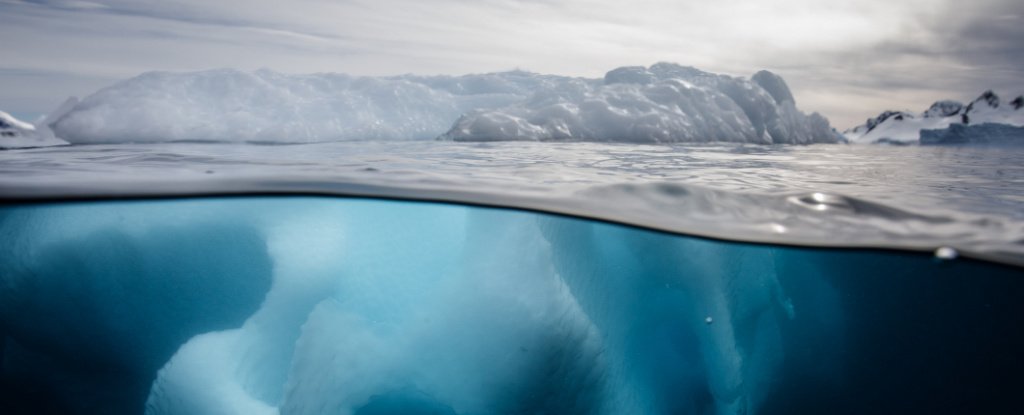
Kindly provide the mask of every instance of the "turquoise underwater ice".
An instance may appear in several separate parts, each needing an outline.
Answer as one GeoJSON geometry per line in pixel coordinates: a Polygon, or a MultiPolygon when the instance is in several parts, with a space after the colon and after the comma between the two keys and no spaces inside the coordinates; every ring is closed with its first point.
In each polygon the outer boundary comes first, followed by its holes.
{"type": "Polygon", "coordinates": [[[1024,270],[970,259],[938,259],[927,253],[759,245],[689,237],[570,217],[523,211],[404,201],[318,197],[229,197],[0,205],[0,387],[0,405],[14,413],[125,414],[677,414],[924,413],[1000,412],[1014,407],[1023,368],[1024,270]]]}

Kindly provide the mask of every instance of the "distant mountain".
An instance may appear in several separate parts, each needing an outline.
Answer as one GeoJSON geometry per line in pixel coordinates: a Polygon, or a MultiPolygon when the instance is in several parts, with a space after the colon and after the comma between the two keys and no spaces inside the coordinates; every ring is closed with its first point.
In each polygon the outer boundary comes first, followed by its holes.
{"type": "Polygon", "coordinates": [[[31,124],[17,119],[13,116],[0,110],[0,148],[23,147],[22,142],[33,139],[36,135],[36,128],[31,124]]]}
{"type": "Polygon", "coordinates": [[[32,134],[35,132],[35,128],[32,124],[21,121],[6,112],[0,111],[0,137],[18,137],[27,134],[32,134]]]}
{"type": "MultiPolygon", "coordinates": [[[[935,102],[924,112],[917,114],[904,111],[885,111],[875,118],[869,119],[863,124],[844,131],[843,135],[852,143],[917,143],[922,135],[922,130],[945,130],[957,124],[957,138],[970,141],[963,133],[973,131],[979,132],[995,130],[991,129],[960,128],[958,127],[992,124],[1017,127],[1024,126],[1024,95],[1019,95],[1004,103],[996,93],[990,90],[985,92],[973,101],[965,105],[957,101],[946,100],[935,102]]],[[[942,131],[929,133],[929,137],[943,136],[942,131]]],[[[1013,131],[1004,128],[999,131],[1013,131]]]]}
{"type": "Polygon", "coordinates": [[[78,104],[77,98],[72,97],[67,100],[56,110],[39,123],[40,128],[30,123],[19,120],[8,113],[0,110],[0,149],[43,147],[68,144],[67,142],[55,137],[49,126],[54,120],[78,104]]]}

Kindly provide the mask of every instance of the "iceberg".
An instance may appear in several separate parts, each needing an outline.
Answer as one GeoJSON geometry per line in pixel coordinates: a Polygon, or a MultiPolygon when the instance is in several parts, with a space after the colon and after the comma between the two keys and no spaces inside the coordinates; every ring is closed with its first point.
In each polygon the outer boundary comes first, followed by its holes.
{"type": "Polygon", "coordinates": [[[740,243],[676,235],[570,217],[513,210],[430,203],[329,197],[237,197],[4,205],[0,211],[0,351],[0,406],[24,413],[98,414],[323,414],[686,413],[716,415],[804,413],[933,412],[952,406],[986,413],[1016,406],[1016,382],[1006,382],[1021,371],[1020,297],[1024,287],[1019,268],[908,252],[804,248],[740,243]]]}
{"type": "Polygon", "coordinates": [[[770,144],[837,143],[842,138],[832,130],[825,118],[817,114],[805,115],[797,110],[791,93],[782,78],[767,71],[758,72],[752,80],[708,73],[694,68],[660,62],[650,67],[623,67],[608,72],[601,83],[579,82],[572,87],[539,91],[527,100],[505,108],[476,110],[461,117],[441,139],[457,141],[525,140],[534,141],[593,141],[641,143],[730,142],[770,144]]]}
{"type": "Polygon", "coordinates": [[[577,78],[516,71],[458,76],[419,76],[363,77],[340,74],[287,75],[264,69],[253,72],[226,69],[189,73],[151,72],[113,85],[88,96],[52,123],[56,136],[75,144],[192,141],[290,143],[365,140],[422,140],[487,141],[499,140],[643,142],[647,143],[727,141],[731,142],[808,144],[837,142],[842,139],[819,114],[806,115],[797,110],[794,98],[782,78],[768,72],[757,73],[751,80],[715,74],[673,64],[659,63],[648,68],[625,67],[612,70],[602,79],[577,78]]]}
{"type": "Polygon", "coordinates": [[[985,123],[975,125],[953,124],[946,129],[926,130],[920,130],[920,145],[953,145],[976,144],[1005,145],[1024,145],[1024,126],[1016,126],[994,123],[985,123]]]}
{"type": "Polygon", "coordinates": [[[90,95],[54,123],[54,130],[58,136],[74,144],[185,141],[296,143],[354,140],[418,140],[433,139],[445,131],[459,114],[472,108],[503,106],[522,98],[527,91],[547,82],[558,82],[561,78],[518,72],[450,77],[360,77],[338,74],[289,75],[266,70],[252,72],[224,69],[192,73],[151,72],[113,85],[90,95]]]}
{"type": "Polygon", "coordinates": [[[935,102],[923,113],[917,114],[906,111],[886,111],[858,126],[848,129],[842,133],[851,143],[911,144],[909,143],[932,144],[943,142],[953,142],[964,143],[971,142],[1006,141],[1001,137],[985,138],[983,134],[994,133],[999,135],[1014,131],[1013,127],[1024,127],[1024,95],[1019,95],[1007,102],[1002,102],[999,96],[990,90],[985,92],[973,101],[965,105],[957,101],[947,100],[935,102]],[[986,124],[997,125],[1002,127],[973,127],[986,124]]]}

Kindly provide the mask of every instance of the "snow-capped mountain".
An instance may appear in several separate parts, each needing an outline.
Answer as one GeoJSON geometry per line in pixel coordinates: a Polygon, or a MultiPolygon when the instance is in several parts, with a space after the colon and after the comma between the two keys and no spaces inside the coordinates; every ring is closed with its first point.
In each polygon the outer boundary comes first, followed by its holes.
{"type": "Polygon", "coordinates": [[[78,104],[77,98],[72,97],[67,100],[56,110],[35,125],[17,119],[8,113],[0,110],[0,149],[36,147],[43,147],[68,144],[67,142],[55,137],[49,126],[56,119],[78,104]]]}
{"type": "MultiPolygon", "coordinates": [[[[844,135],[851,143],[915,143],[919,141],[922,130],[939,130],[948,129],[951,125],[974,126],[991,123],[1017,127],[1024,126],[1024,95],[1018,95],[1005,102],[995,93],[989,89],[973,101],[965,105],[957,101],[945,100],[936,102],[924,112],[917,114],[905,111],[885,111],[875,118],[869,119],[863,124],[844,131],[844,135]]],[[[958,131],[968,131],[958,127],[958,131]]]]}

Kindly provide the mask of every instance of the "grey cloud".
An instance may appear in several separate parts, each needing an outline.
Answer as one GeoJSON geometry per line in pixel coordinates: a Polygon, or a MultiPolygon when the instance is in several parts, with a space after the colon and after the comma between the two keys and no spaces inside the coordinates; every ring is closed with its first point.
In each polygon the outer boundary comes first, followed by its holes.
{"type": "Polygon", "coordinates": [[[974,22],[951,41],[951,52],[962,61],[979,67],[992,66],[1001,67],[1015,71],[1019,75],[1024,73],[1024,4],[1017,15],[990,17],[974,22]]]}
{"type": "Polygon", "coordinates": [[[776,65],[776,70],[791,80],[798,95],[802,92],[826,90],[832,91],[838,96],[845,95],[849,98],[811,104],[832,116],[837,126],[845,128],[887,109],[921,111],[937,99],[970,100],[986,89],[1018,93],[1024,89],[1024,2],[986,0],[972,3],[961,3],[919,21],[916,29],[903,36],[856,48],[838,50],[798,57],[784,55],[776,65]],[[867,106],[868,102],[886,103],[874,108],[867,106]],[[864,104],[847,106],[850,101],[858,101],[864,104]]]}
{"type": "MultiPolygon", "coordinates": [[[[32,4],[42,7],[79,14],[99,14],[146,18],[179,22],[196,25],[217,26],[238,28],[278,30],[328,40],[342,40],[344,37],[329,33],[305,30],[294,25],[285,25],[279,24],[269,19],[244,19],[203,8],[199,5],[190,5],[164,1],[98,1],[86,3],[94,7],[83,7],[82,2],[71,2],[59,0],[27,0],[22,3],[32,4]]],[[[244,7],[244,3],[237,3],[239,7],[244,7]]]]}
{"type": "Polygon", "coordinates": [[[42,115],[46,114],[55,109],[69,96],[83,96],[92,92],[115,81],[116,78],[101,77],[85,75],[71,71],[62,71],[13,68],[0,67],[0,110],[7,110],[16,116],[30,122],[42,115]],[[40,94],[39,85],[46,85],[62,93],[40,94]],[[11,108],[3,108],[11,103],[16,104],[11,108]]]}
{"type": "MultiPolygon", "coordinates": [[[[598,76],[617,66],[671,61],[745,77],[765,68],[782,75],[792,87],[801,108],[817,110],[830,117],[838,127],[846,127],[884,109],[919,109],[941,98],[968,99],[988,88],[1011,88],[1024,78],[1024,41],[1021,18],[1024,7],[1018,0],[979,0],[969,3],[946,0],[908,0],[896,4],[886,0],[836,0],[826,6],[811,0],[777,0],[770,2],[720,0],[714,3],[670,0],[605,1],[555,0],[391,0],[200,1],[95,0],[91,3],[52,0],[20,1],[0,0],[0,53],[8,57],[4,66],[32,71],[60,67],[87,77],[129,76],[145,70],[194,70],[228,66],[244,69],[267,67],[287,72],[345,72],[369,75],[482,72],[517,68],[570,75],[598,76]]],[[[49,82],[34,82],[41,96],[66,96],[49,82]]],[[[0,89],[0,108],[19,105],[12,94],[0,89]]],[[[0,72],[0,85],[10,84],[14,76],[0,72]]]]}

